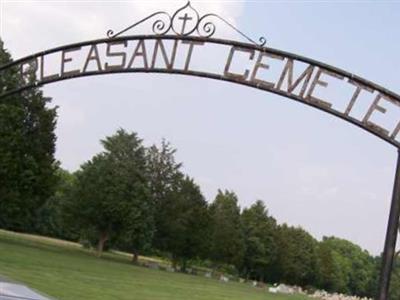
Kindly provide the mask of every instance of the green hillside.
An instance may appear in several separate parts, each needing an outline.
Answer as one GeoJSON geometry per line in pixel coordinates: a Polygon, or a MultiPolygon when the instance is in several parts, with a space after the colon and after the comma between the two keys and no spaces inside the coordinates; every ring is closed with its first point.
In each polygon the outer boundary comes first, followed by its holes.
{"type": "Polygon", "coordinates": [[[214,279],[150,269],[134,266],[129,263],[129,257],[121,254],[107,254],[101,259],[94,257],[93,254],[75,244],[62,241],[0,231],[0,274],[15,280],[25,283],[34,288],[58,299],[69,300],[85,299],[92,300],[138,299],[143,300],[188,300],[220,300],[224,299],[235,300],[256,299],[287,300],[298,300],[307,299],[303,296],[290,296],[269,294],[265,289],[254,288],[247,284],[233,283],[223,283],[214,279]]]}

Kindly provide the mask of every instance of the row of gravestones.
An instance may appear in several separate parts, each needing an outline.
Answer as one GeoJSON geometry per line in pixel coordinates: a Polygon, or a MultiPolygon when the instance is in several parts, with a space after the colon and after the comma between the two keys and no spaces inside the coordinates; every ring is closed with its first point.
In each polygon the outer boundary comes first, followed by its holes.
{"type": "Polygon", "coordinates": [[[372,300],[374,299],[363,297],[363,298],[356,296],[352,296],[334,293],[334,294],[327,293],[326,291],[316,291],[311,297],[316,299],[323,300],[372,300]]]}
{"type": "MultiPolygon", "coordinates": [[[[245,279],[225,274],[220,272],[213,272],[201,270],[193,268],[187,268],[185,273],[194,275],[198,275],[203,276],[207,278],[213,278],[226,283],[232,281],[243,283],[250,283],[252,287],[261,288],[266,288],[266,284],[262,282],[245,280],[245,279]]],[[[159,263],[152,261],[147,261],[140,263],[141,266],[156,270],[161,270],[169,272],[181,272],[181,269],[178,267],[174,268],[169,265],[162,265],[159,263]]],[[[280,285],[277,290],[279,292],[285,293],[286,289],[287,290],[285,285],[280,285]]],[[[292,287],[293,293],[301,292],[301,287],[300,290],[296,287],[292,287]]],[[[274,290],[270,291],[274,293],[274,290]]]]}
{"type": "MultiPolygon", "coordinates": [[[[174,268],[169,265],[163,265],[156,262],[150,261],[151,262],[147,261],[145,262],[141,262],[140,264],[141,266],[156,270],[161,270],[169,272],[181,272],[181,269],[178,267],[174,268]]],[[[197,275],[198,271],[192,268],[187,268],[185,272],[185,273],[195,275],[197,275]]]]}
{"type": "MultiPolygon", "coordinates": [[[[312,294],[308,294],[311,298],[322,300],[373,300],[373,299],[365,297],[352,296],[341,294],[335,293],[331,294],[325,291],[317,290],[312,294]]],[[[269,288],[269,292],[273,293],[294,294],[307,294],[305,291],[303,291],[301,287],[295,286],[291,286],[283,284],[279,284],[281,285],[273,285],[275,286],[269,288]]]]}
{"type": "MultiPolygon", "coordinates": [[[[206,278],[215,278],[222,282],[237,281],[241,283],[246,283],[250,282],[242,278],[237,278],[220,273],[216,272],[207,272],[199,270],[192,268],[187,268],[186,273],[194,275],[201,275],[202,272],[206,278]]],[[[324,291],[317,291],[313,294],[309,296],[316,299],[325,300],[373,300],[369,298],[362,298],[355,296],[351,296],[340,294],[330,294],[324,291]]],[[[269,293],[295,294],[306,294],[301,287],[295,286],[291,286],[283,284],[276,284],[273,286],[268,288],[269,293]]],[[[156,262],[142,262],[141,265],[148,268],[156,270],[163,270],[169,272],[181,272],[180,268],[174,268],[169,265],[163,266],[156,262]]],[[[255,281],[250,281],[252,286],[258,288],[266,288],[266,284],[261,282],[255,281]]]]}
{"type": "MultiPolygon", "coordinates": [[[[210,272],[203,269],[195,268],[186,268],[185,273],[193,275],[198,275],[203,276],[207,278],[214,278],[218,279],[223,282],[236,281],[242,282],[242,283],[246,281],[243,279],[228,275],[218,272],[210,272]]],[[[182,272],[180,267],[178,266],[174,268],[172,266],[168,265],[167,264],[163,265],[157,262],[151,261],[144,261],[139,263],[139,265],[148,268],[156,270],[161,270],[169,272],[182,272]]]]}

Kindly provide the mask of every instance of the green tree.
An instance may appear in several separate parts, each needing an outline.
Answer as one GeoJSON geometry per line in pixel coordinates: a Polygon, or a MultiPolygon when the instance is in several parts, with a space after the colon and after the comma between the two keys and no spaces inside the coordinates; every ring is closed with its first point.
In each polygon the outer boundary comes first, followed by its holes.
{"type": "Polygon", "coordinates": [[[201,193],[199,186],[194,183],[193,179],[186,177],[181,178],[178,184],[166,199],[167,203],[164,207],[164,222],[160,230],[163,235],[163,250],[168,251],[172,256],[173,265],[180,263],[183,272],[186,270],[188,260],[196,258],[204,257],[206,253],[209,232],[208,228],[209,222],[207,203],[201,193]]]}
{"type": "Polygon", "coordinates": [[[56,173],[58,181],[54,195],[49,198],[43,206],[39,210],[38,215],[37,226],[36,226],[38,234],[69,240],[77,240],[79,237],[79,231],[75,224],[75,219],[69,220],[66,217],[66,206],[70,200],[71,195],[75,182],[75,176],[66,170],[59,168],[56,173]]]}
{"type": "MultiPolygon", "coordinates": [[[[21,93],[0,99],[0,227],[14,230],[31,232],[35,230],[38,210],[53,193],[57,182],[55,172],[57,165],[54,156],[56,138],[54,132],[56,121],[56,108],[48,108],[51,99],[44,97],[41,91],[37,88],[33,88],[21,93]]],[[[3,71],[0,77],[0,91],[15,89],[26,83],[34,83],[36,79],[32,68],[28,69],[27,75],[22,78],[17,67],[3,71]]],[[[4,48],[0,39],[0,65],[10,63],[12,59],[9,53],[4,48]]]]}
{"type": "Polygon", "coordinates": [[[278,227],[277,243],[279,251],[277,263],[281,280],[289,284],[304,286],[311,285],[315,282],[316,266],[316,254],[317,242],[310,234],[300,227],[290,227],[285,224],[278,227]]]}
{"type": "MultiPolygon", "coordinates": [[[[142,145],[142,141],[137,137],[136,133],[128,133],[121,128],[116,134],[101,141],[105,150],[81,166],[81,170],[77,174],[77,181],[73,205],[73,214],[83,228],[96,233],[98,245],[97,244],[98,256],[102,253],[105,244],[112,236],[115,240],[124,233],[134,234],[147,237],[152,235],[154,230],[153,221],[153,207],[151,203],[148,183],[145,154],[145,149],[142,145]]],[[[132,249],[136,250],[142,247],[132,245],[132,249]]],[[[138,240],[132,239],[133,242],[138,240]]]]}
{"type": "Polygon", "coordinates": [[[129,251],[133,254],[132,257],[132,261],[135,265],[138,261],[139,253],[142,252],[146,252],[150,251],[152,244],[155,229],[154,222],[154,207],[152,203],[148,197],[147,201],[142,202],[140,209],[130,209],[127,216],[125,228],[121,234],[117,238],[117,245],[121,247],[124,250],[129,251]]]}
{"type": "Polygon", "coordinates": [[[390,290],[390,294],[389,299],[391,300],[395,300],[400,299],[400,258],[398,255],[395,260],[395,261],[392,273],[391,283],[390,290]]]}
{"type": "Polygon", "coordinates": [[[276,220],[272,217],[268,215],[268,211],[262,201],[259,200],[249,208],[243,210],[241,217],[241,222],[245,239],[245,252],[242,269],[246,276],[252,278],[262,281],[266,280],[272,280],[273,276],[273,265],[276,260],[277,253],[276,236],[276,220]]]}
{"type": "Polygon", "coordinates": [[[240,217],[240,208],[238,205],[238,199],[235,193],[226,190],[223,193],[220,189],[214,201],[210,206],[211,228],[210,243],[211,241],[210,252],[210,258],[217,264],[226,264],[233,265],[238,269],[241,267],[244,255],[245,249],[244,235],[243,235],[240,217]]]}
{"type": "Polygon", "coordinates": [[[346,285],[349,293],[360,296],[369,296],[370,285],[374,275],[374,268],[375,266],[373,257],[368,252],[363,250],[358,246],[346,240],[333,237],[325,237],[323,242],[327,244],[341,259],[342,269],[345,273],[344,276],[347,283],[346,285]]]}
{"type": "Polygon", "coordinates": [[[317,280],[316,284],[318,287],[330,292],[335,292],[348,293],[348,280],[349,266],[343,259],[340,254],[334,251],[325,240],[319,243],[317,250],[317,280]]]}
{"type": "Polygon", "coordinates": [[[170,217],[168,213],[169,207],[173,201],[174,194],[179,188],[182,181],[183,175],[180,169],[182,164],[176,162],[175,157],[176,150],[171,145],[163,139],[160,147],[153,145],[147,149],[146,154],[147,168],[149,176],[149,181],[151,197],[155,208],[155,223],[156,229],[153,242],[155,247],[160,250],[166,249],[168,248],[166,236],[167,236],[165,224],[168,224],[170,217]]]}

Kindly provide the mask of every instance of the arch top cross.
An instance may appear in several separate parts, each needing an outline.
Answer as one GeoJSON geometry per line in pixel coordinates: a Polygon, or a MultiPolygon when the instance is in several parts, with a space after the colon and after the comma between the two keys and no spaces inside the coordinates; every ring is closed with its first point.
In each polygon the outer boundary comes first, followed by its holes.
{"type": "Polygon", "coordinates": [[[190,0],[184,6],[175,11],[172,15],[165,11],[157,11],[116,33],[111,29],[107,31],[107,36],[110,38],[116,38],[147,21],[152,22],[152,30],[154,34],[162,36],[162,35],[173,34],[180,36],[195,36],[207,38],[214,36],[217,29],[216,21],[218,21],[238,34],[247,41],[260,46],[264,46],[266,43],[266,38],[262,36],[256,41],[238,29],[229,21],[215,13],[209,13],[202,15],[192,6],[190,0]]]}

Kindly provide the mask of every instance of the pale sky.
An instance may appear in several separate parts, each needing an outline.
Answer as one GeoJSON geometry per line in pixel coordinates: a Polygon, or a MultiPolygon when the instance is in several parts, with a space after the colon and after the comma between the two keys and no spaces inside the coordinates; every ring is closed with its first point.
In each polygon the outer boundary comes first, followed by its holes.
{"type": "MultiPolygon", "coordinates": [[[[249,206],[258,199],[264,200],[270,212],[279,222],[302,226],[317,238],[333,235],[353,241],[374,254],[382,251],[391,196],[397,150],[392,146],[356,127],[322,112],[279,96],[246,87],[218,81],[173,75],[137,74],[119,74],[76,79],[50,84],[44,88],[45,94],[53,98],[53,105],[59,105],[57,155],[65,169],[73,171],[102,149],[98,141],[121,127],[137,132],[147,145],[167,139],[178,149],[177,158],[184,163],[184,171],[196,179],[208,201],[212,201],[218,189],[231,189],[237,193],[242,207],[249,206]]],[[[262,35],[266,37],[268,46],[303,55],[348,70],[400,94],[400,23],[400,2],[390,1],[191,1],[202,12],[215,12],[228,19],[255,40],[262,35]]],[[[13,1],[1,0],[0,36],[15,59],[35,52],[70,43],[106,37],[107,29],[119,30],[157,10],[167,10],[172,13],[187,1],[13,1]]],[[[226,28],[220,34],[239,41],[243,40],[226,28]]]]}

